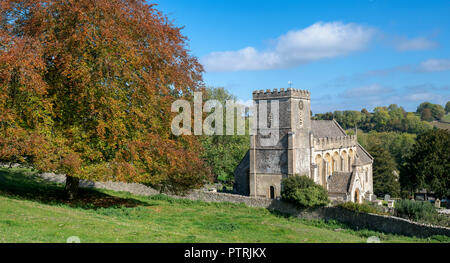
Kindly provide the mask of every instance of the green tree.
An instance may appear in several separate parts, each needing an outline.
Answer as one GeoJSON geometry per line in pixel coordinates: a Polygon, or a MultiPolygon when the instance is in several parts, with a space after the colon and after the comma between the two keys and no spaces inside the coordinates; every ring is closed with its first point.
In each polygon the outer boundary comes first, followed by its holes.
{"type": "Polygon", "coordinates": [[[405,132],[417,134],[419,134],[431,129],[432,129],[433,126],[429,123],[425,121],[422,121],[420,117],[419,117],[415,114],[411,112],[408,112],[404,120],[404,124],[405,132]]]}
{"type": "Polygon", "coordinates": [[[394,197],[400,197],[400,185],[398,175],[398,171],[394,159],[388,150],[379,143],[368,148],[369,153],[374,157],[373,170],[373,181],[374,193],[379,196],[383,196],[385,194],[389,194],[394,197]]]}
{"type": "Polygon", "coordinates": [[[432,121],[436,119],[433,116],[432,112],[430,108],[426,108],[421,111],[421,119],[425,121],[431,122],[432,121]]]}
{"type": "Polygon", "coordinates": [[[413,147],[410,154],[406,157],[405,164],[401,172],[401,181],[402,187],[410,191],[416,190],[420,188],[425,188],[436,193],[440,197],[446,197],[450,196],[450,131],[441,129],[435,129],[426,132],[418,136],[416,142],[413,147]]]}
{"type": "Polygon", "coordinates": [[[367,149],[372,148],[378,146],[388,150],[391,155],[394,159],[396,164],[397,169],[400,169],[405,160],[405,156],[410,152],[415,142],[416,135],[414,134],[394,132],[380,132],[372,131],[368,133],[358,132],[358,141],[361,145],[367,149]]]}
{"type": "Polygon", "coordinates": [[[282,180],[282,187],[281,195],[283,199],[296,205],[303,208],[308,207],[326,206],[329,203],[327,190],[321,186],[315,183],[313,180],[306,176],[291,176],[282,180]]]}
{"type": "Polygon", "coordinates": [[[314,115],[313,119],[318,120],[331,120],[335,117],[334,116],[332,112],[328,112],[326,113],[320,114],[322,113],[316,114],[314,115]]]}
{"type": "Polygon", "coordinates": [[[388,111],[390,118],[388,124],[388,125],[392,131],[400,131],[404,130],[404,121],[406,113],[404,109],[402,107],[398,107],[396,104],[392,104],[388,107],[388,111]]]}
{"type": "MultiPolygon", "coordinates": [[[[227,185],[232,185],[234,178],[234,169],[236,168],[243,157],[248,150],[250,145],[249,136],[247,135],[237,135],[235,131],[234,135],[223,135],[201,136],[200,139],[204,149],[202,156],[210,167],[215,177],[218,181],[227,185]]],[[[214,87],[206,88],[206,96],[208,100],[218,100],[222,105],[226,106],[226,100],[236,102],[236,97],[231,94],[225,89],[221,87],[216,88],[214,87]]],[[[226,117],[226,107],[223,111],[224,117],[224,131],[226,127],[225,115],[226,117]]],[[[246,121],[246,127],[248,127],[248,122],[246,121]]]]}
{"type": "Polygon", "coordinates": [[[385,131],[389,130],[388,125],[388,124],[390,120],[390,116],[388,111],[386,107],[376,107],[374,110],[372,121],[375,123],[375,129],[378,131],[385,131]]]}
{"type": "Polygon", "coordinates": [[[446,104],[445,109],[446,114],[449,114],[450,112],[450,102],[449,100],[446,104]]]}
{"type": "Polygon", "coordinates": [[[434,120],[440,120],[445,114],[445,110],[441,105],[437,104],[433,104],[429,102],[424,102],[419,105],[416,111],[416,112],[422,116],[422,120],[427,120],[425,121],[434,120]],[[423,112],[427,111],[426,112],[426,113],[423,112]]]}

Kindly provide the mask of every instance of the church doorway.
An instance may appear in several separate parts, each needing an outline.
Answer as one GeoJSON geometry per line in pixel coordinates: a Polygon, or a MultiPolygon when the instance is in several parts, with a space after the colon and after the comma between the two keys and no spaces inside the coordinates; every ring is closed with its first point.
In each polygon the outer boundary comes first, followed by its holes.
{"type": "Polygon", "coordinates": [[[273,199],[275,198],[275,190],[273,186],[270,186],[270,198],[273,199]]]}
{"type": "Polygon", "coordinates": [[[358,188],[355,190],[354,197],[354,202],[356,203],[360,203],[360,192],[358,188]]]}

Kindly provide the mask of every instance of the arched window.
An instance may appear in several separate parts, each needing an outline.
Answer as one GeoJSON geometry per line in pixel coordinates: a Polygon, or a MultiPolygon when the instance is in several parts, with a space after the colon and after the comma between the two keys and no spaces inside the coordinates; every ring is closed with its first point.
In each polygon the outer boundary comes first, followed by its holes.
{"type": "Polygon", "coordinates": [[[348,155],[348,170],[349,172],[352,171],[352,167],[353,155],[353,151],[354,150],[350,149],[348,155]]]}
{"type": "Polygon", "coordinates": [[[346,151],[344,150],[341,154],[341,170],[344,171],[349,171],[348,166],[348,156],[346,151]]]}
{"type": "Polygon", "coordinates": [[[332,159],[332,174],[334,171],[338,171],[340,157],[338,153],[339,152],[334,152],[332,159]]]}

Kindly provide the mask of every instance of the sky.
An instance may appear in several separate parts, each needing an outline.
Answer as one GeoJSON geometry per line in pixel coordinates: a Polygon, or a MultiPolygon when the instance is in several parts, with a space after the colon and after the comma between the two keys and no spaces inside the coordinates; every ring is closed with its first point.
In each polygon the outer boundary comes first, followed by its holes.
{"type": "Polygon", "coordinates": [[[177,26],[183,26],[182,33],[189,38],[188,45],[192,55],[197,57],[206,70],[203,77],[207,86],[224,87],[242,101],[250,101],[254,90],[289,88],[289,80],[293,88],[310,90],[311,94],[311,109],[314,114],[338,110],[359,110],[365,108],[371,111],[377,106],[388,106],[393,103],[403,107],[408,111],[414,111],[421,102],[427,101],[444,105],[450,98],[450,1],[355,0],[328,1],[296,0],[275,1],[261,0],[155,0],[156,8],[164,13],[177,26]]]}

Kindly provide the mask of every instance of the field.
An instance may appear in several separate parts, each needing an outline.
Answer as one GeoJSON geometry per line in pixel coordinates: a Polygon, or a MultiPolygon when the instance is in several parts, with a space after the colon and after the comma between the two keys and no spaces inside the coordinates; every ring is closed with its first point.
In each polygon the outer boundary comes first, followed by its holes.
{"type": "Polygon", "coordinates": [[[62,197],[62,185],[46,182],[37,177],[34,172],[28,169],[2,169],[0,171],[0,242],[65,242],[70,236],[78,236],[82,242],[205,242],[209,243],[222,242],[365,242],[369,236],[378,236],[382,242],[436,242],[440,240],[449,241],[444,237],[435,237],[424,239],[384,234],[366,230],[353,230],[346,226],[336,222],[310,221],[284,217],[261,208],[250,208],[243,205],[227,203],[210,203],[171,198],[164,195],[158,195],[150,197],[136,196],[127,193],[102,190],[81,189],[79,201],[73,202],[65,201],[62,197]]]}
{"type": "Polygon", "coordinates": [[[446,114],[442,119],[442,121],[449,123],[450,123],[450,113],[448,114],[446,114]]]}
{"type": "Polygon", "coordinates": [[[437,121],[435,121],[431,122],[432,125],[437,128],[450,130],[450,123],[441,122],[437,121]]]}
{"type": "Polygon", "coordinates": [[[442,119],[442,121],[434,121],[430,123],[435,127],[442,129],[445,129],[450,130],[450,114],[446,114],[442,119]]]}

